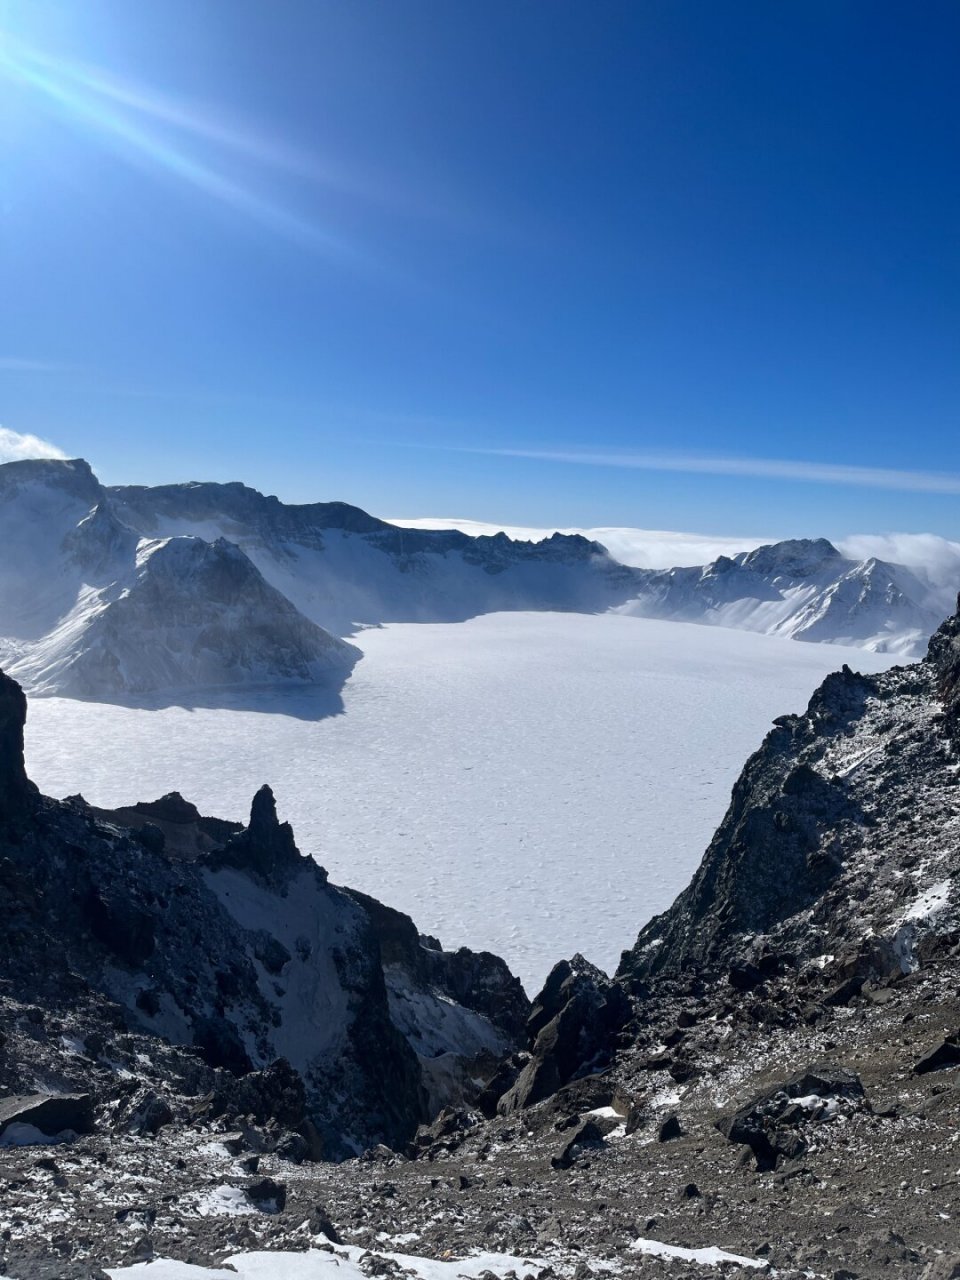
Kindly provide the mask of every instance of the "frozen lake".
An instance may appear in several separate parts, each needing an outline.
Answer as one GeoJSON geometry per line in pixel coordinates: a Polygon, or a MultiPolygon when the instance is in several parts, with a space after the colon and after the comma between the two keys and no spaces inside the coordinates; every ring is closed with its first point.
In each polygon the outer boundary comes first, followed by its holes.
{"type": "Polygon", "coordinates": [[[56,699],[33,699],[26,726],[29,774],[48,795],[82,794],[93,803],[111,806],[179,790],[205,813],[245,820],[253,792],[266,780],[275,789],[280,816],[292,822],[300,848],[324,863],[334,881],[349,884],[411,914],[422,931],[438,935],[445,945],[493,950],[506,958],[532,995],[554,962],[579,950],[608,971],[648,917],[668,906],[694,870],[727,805],[731,784],[777,714],[801,710],[821,679],[844,662],[862,670],[881,670],[891,661],[878,654],[715,628],[608,615],[512,613],[489,615],[458,624],[392,625],[357,638],[365,654],[343,691],[344,713],[310,720],[310,701],[298,695],[265,695],[251,707],[137,709],[56,699]]]}

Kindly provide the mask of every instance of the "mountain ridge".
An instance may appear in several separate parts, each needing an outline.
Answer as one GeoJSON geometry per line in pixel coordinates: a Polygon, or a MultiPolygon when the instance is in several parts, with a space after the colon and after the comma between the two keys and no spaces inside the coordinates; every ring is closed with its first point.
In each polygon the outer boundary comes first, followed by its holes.
{"type": "Polygon", "coordinates": [[[193,482],[158,486],[103,486],[84,460],[27,460],[0,465],[0,534],[9,552],[0,574],[0,660],[35,693],[112,699],[291,683],[327,686],[335,696],[360,653],[344,641],[367,627],[390,622],[450,622],[497,610],[609,611],[765,632],[808,641],[857,645],[910,658],[939,619],[931,589],[910,569],[874,558],[852,561],[824,539],[790,539],[692,568],[645,570],[618,564],[601,544],[577,534],[554,533],[538,542],[513,541],[502,533],[474,537],[459,531],[396,527],[344,502],[289,505],[240,483],[193,482]],[[215,583],[232,575],[237,586],[229,600],[217,595],[215,583]]]}

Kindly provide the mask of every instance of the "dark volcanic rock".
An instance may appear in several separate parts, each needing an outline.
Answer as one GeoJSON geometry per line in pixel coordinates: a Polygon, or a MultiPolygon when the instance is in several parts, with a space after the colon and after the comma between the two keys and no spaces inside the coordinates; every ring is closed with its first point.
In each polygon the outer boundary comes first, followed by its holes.
{"type": "Polygon", "coordinates": [[[222,848],[209,855],[208,861],[213,867],[229,866],[255,874],[271,885],[282,885],[291,872],[295,871],[306,861],[297,848],[290,823],[281,824],[278,819],[275,799],[271,788],[265,783],[254,796],[248,826],[228,839],[222,848]]]}
{"type": "Polygon", "coordinates": [[[521,984],[501,958],[488,952],[474,952],[466,948],[445,951],[437,940],[420,934],[409,916],[355,890],[347,890],[351,897],[362,905],[369,915],[375,931],[385,967],[401,969],[410,981],[437,989],[460,1005],[484,1015],[515,1044],[522,1043],[531,1006],[521,984]]]}
{"type": "Polygon", "coordinates": [[[28,816],[37,803],[37,788],[27,779],[23,757],[23,735],[27,709],[25,695],[18,684],[0,670],[0,828],[14,829],[28,816]]]}
{"type": "Polygon", "coordinates": [[[955,1034],[946,1038],[921,1056],[913,1068],[915,1074],[923,1074],[947,1068],[960,1066],[960,1036],[955,1034]]]}
{"type": "Polygon", "coordinates": [[[499,1052],[516,1047],[517,1008],[526,1009],[522,989],[501,960],[463,951],[453,957],[421,942],[411,921],[418,961],[389,990],[379,922],[385,916],[329,883],[322,868],[298,852],[289,824],[279,822],[271,789],[257,792],[247,828],[207,820],[177,794],[150,805],[95,811],[82,800],[40,802],[23,772],[22,733],[25,705],[19,687],[4,677],[0,691],[5,807],[0,824],[0,892],[6,917],[0,935],[0,1006],[10,990],[27,1006],[12,1054],[6,1024],[0,1042],[0,1089],[21,1096],[55,1081],[67,1092],[107,1089],[117,1130],[149,1137],[185,1113],[204,1123],[223,1116],[277,1130],[261,1149],[273,1151],[288,1133],[288,1156],[338,1158],[381,1142],[404,1148],[420,1125],[448,1102],[461,1102],[465,1080],[476,1090],[496,1068],[499,1052]],[[163,1090],[137,1079],[160,1054],[168,1084],[194,1101],[173,1107],[163,1090]],[[153,1047],[136,1061],[115,1040],[131,1034],[153,1036],[153,1047]],[[163,838],[144,838],[144,820],[164,824],[163,838]],[[75,1028],[66,1040],[56,1030],[66,1020],[75,1028]],[[433,1035],[444,1033],[425,1050],[422,1034],[433,1035]]]}
{"type": "Polygon", "coordinates": [[[558,963],[548,976],[543,989],[534,1003],[527,1025],[531,1046],[531,1057],[516,1081],[499,1102],[498,1109],[504,1113],[531,1105],[549,1096],[570,1080],[599,1070],[608,1063],[614,1051],[616,1038],[632,1014],[632,1003],[623,988],[579,955],[558,963]]]}
{"type": "Polygon", "coordinates": [[[835,1115],[841,1102],[861,1108],[867,1105],[862,1085],[857,1073],[838,1067],[828,1066],[810,1070],[760,1093],[738,1110],[717,1120],[715,1127],[732,1142],[749,1146],[755,1155],[758,1170],[774,1169],[780,1156],[791,1158],[802,1153],[805,1144],[796,1129],[806,1121],[820,1122],[835,1115]]]}
{"type": "Polygon", "coordinates": [[[938,693],[944,704],[951,732],[955,737],[960,738],[960,596],[958,596],[958,612],[945,621],[931,639],[929,647],[929,658],[936,672],[938,693]]]}
{"type": "Polygon", "coordinates": [[[50,1137],[67,1130],[80,1134],[90,1133],[93,1128],[93,1099],[87,1094],[61,1094],[40,1093],[31,1095],[0,1099],[0,1135],[12,1124],[29,1125],[50,1137]]]}

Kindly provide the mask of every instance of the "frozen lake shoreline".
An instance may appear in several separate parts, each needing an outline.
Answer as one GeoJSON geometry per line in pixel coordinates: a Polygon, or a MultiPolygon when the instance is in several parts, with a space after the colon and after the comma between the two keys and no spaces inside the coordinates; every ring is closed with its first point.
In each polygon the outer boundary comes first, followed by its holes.
{"type": "Polygon", "coordinates": [[[128,803],[179,790],[205,813],[245,820],[254,790],[267,780],[276,792],[280,816],[292,822],[300,849],[322,861],[332,877],[413,915],[419,927],[451,947],[462,945],[501,953],[533,994],[554,962],[577,951],[610,970],[647,918],[668,906],[690,877],[728,803],[730,787],[776,715],[801,710],[822,677],[845,662],[864,671],[882,670],[892,660],[869,652],[707,627],[608,615],[506,613],[454,624],[396,624],[358,636],[365,656],[343,690],[344,714],[310,720],[310,699],[293,693],[246,697],[242,705],[148,710],[54,698],[31,700],[27,726],[27,770],[44,792],[58,797],[78,792],[97,805],[128,803]]]}

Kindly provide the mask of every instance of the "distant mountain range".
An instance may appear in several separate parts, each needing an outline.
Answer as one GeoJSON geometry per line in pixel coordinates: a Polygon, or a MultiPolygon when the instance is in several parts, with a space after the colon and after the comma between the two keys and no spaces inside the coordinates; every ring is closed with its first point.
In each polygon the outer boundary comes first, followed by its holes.
{"type": "Polygon", "coordinates": [[[823,539],[784,542],[716,560],[702,568],[642,569],[621,564],[598,542],[577,534],[555,534],[535,542],[512,539],[503,533],[475,536],[459,531],[397,527],[342,502],[288,505],[239,483],[189,483],[160,486],[102,486],[85,461],[31,460],[0,465],[0,663],[34,693],[101,698],[252,685],[342,683],[360,654],[346,639],[368,626],[389,622],[451,622],[499,610],[607,611],[746,629],[812,641],[851,644],[912,658],[942,618],[941,590],[912,569],[875,558],[852,561],[823,539]]]}

